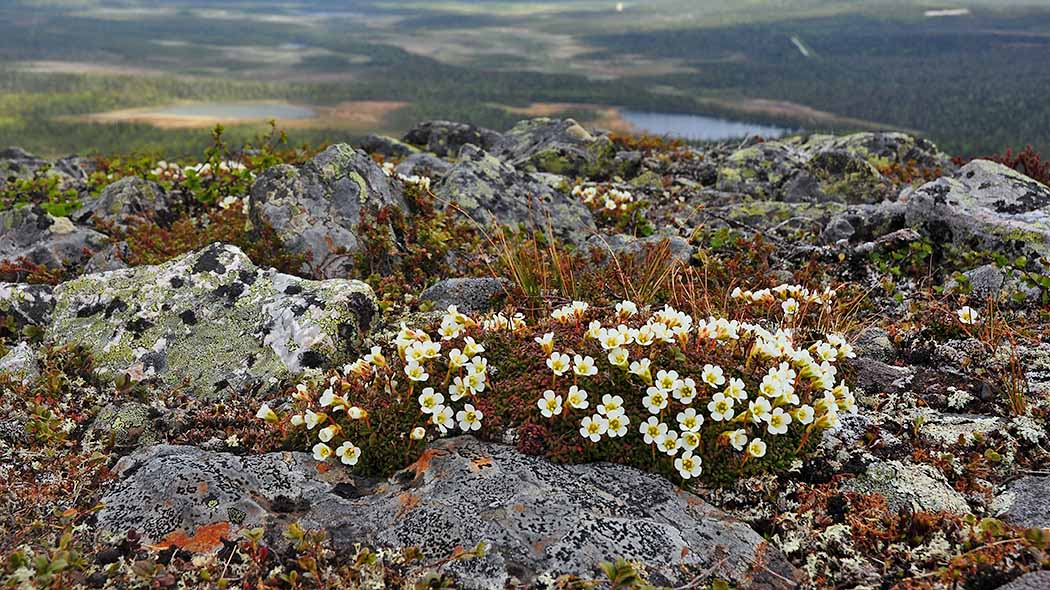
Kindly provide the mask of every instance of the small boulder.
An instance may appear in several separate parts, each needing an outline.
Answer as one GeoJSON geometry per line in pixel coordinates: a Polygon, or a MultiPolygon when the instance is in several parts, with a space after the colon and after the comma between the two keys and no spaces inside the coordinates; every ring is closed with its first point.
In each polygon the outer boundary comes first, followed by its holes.
{"type": "Polygon", "coordinates": [[[654,235],[642,238],[638,238],[624,234],[616,234],[611,236],[597,235],[590,238],[587,242],[588,247],[593,251],[597,251],[602,258],[611,253],[614,257],[633,257],[639,260],[643,260],[647,253],[654,249],[664,247],[668,249],[669,258],[683,264],[689,265],[695,249],[687,240],[679,236],[654,235]]]}
{"type": "Polygon", "coordinates": [[[1012,524],[1032,528],[1050,528],[1050,496],[1048,492],[1050,488],[1050,476],[1026,475],[1008,484],[1006,488],[992,503],[989,507],[990,511],[999,518],[1012,524]]]}
{"type": "MultiPolygon", "coordinates": [[[[359,229],[362,223],[378,224],[377,215],[384,208],[407,209],[401,190],[367,154],[344,144],[338,144],[330,147],[299,168],[288,165],[279,165],[265,171],[253,185],[249,202],[251,221],[258,226],[270,225],[284,246],[292,252],[308,255],[310,259],[301,272],[314,271],[323,278],[345,276],[352,265],[352,254],[360,248],[359,229]]],[[[387,226],[377,228],[393,235],[392,229],[387,226]]]]}
{"type": "Polygon", "coordinates": [[[39,377],[39,370],[37,366],[37,352],[27,343],[22,341],[0,358],[0,375],[4,375],[20,383],[27,384],[39,377]]]}
{"type": "Polygon", "coordinates": [[[403,136],[402,140],[410,144],[421,147],[427,151],[441,157],[455,157],[464,145],[471,144],[478,146],[486,150],[492,149],[501,139],[500,134],[492,130],[468,124],[438,120],[422,123],[412,128],[403,136]]]}
{"type": "Polygon", "coordinates": [[[71,216],[77,222],[87,224],[91,223],[111,225],[120,230],[127,230],[130,225],[137,221],[152,219],[162,223],[170,214],[168,203],[162,188],[154,182],[137,177],[129,176],[121,179],[105,187],[99,196],[89,200],[71,216]]]}
{"type": "Polygon", "coordinates": [[[459,310],[464,313],[481,313],[491,311],[496,308],[506,292],[507,284],[506,279],[496,278],[452,278],[441,280],[424,290],[420,295],[420,299],[431,303],[434,309],[442,310],[451,305],[456,305],[459,310]]]}
{"type": "Polygon", "coordinates": [[[890,511],[925,512],[949,512],[959,514],[969,513],[970,509],[964,497],[949,484],[943,475],[932,466],[894,460],[880,460],[870,464],[862,475],[848,480],[843,484],[843,489],[859,493],[882,495],[887,501],[890,511]]]}
{"type": "Polygon", "coordinates": [[[548,223],[556,236],[571,243],[581,243],[596,230],[591,211],[581,202],[534,179],[474,145],[467,145],[461,150],[459,161],[435,187],[434,193],[442,203],[453,203],[475,221],[485,225],[493,224],[528,227],[538,231],[546,231],[548,223]]]}
{"type": "Polygon", "coordinates": [[[5,329],[13,329],[16,334],[21,333],[27,326],[42,329],[50,323],[54,302],[52,294],[53,287],[46,285],[0,282],[0,335],[4,334],[5,329]]]}
{"type": "Polygon", "coordinates": [[[310,281],[255,266],[237,247],[217,243],[156,266],[144,266],[79,277],[54,288],[55,310],[44,339],[55,344],[80,343],[90,350],[98,366],[114,374],[129,374],[134,379],[155,379],[165,388],[185,387],[185,391],[195,396],[217,396],[256,385],[268,386],[280,379],[293,377],[306,368],[331,366],[353,355],[377,310],[372,290],[363,282],[339,279],[310,281]]]}
{"type": "Polygon", "coordinates": [[[404,176],[418,176],[431,178],[437,180],[444,177],[452,167],[452,164],[446,160],[429,153],[421,152],[409,156],[403,161],[396,166],[395,171],[404,176]]]}
{"type": "Polygon", "coordinates": [[[563,119],[538,118],[520,122],[503,135],[502,139],[492,150],[493,155],[508,162],[519,169],[530,172],[544,172],[573,177],[606,178],[612,176],[631,177],[637,172],[641,160],[637,156],[618,159],[616,147],[608,136],[591,134],[573,119],[563,119]]]}
{"type": "Polygon", "coordinates": [[[82,265],[94,252],[104,247],[109,240],[106,236],[96,231],[75,225],[69,218],[52,216],[35,205],[0,211],[0,262],[16,263],[21,259],[52,269],[71,268],[82,265]]]}
{"type": "Polygon", "coordinates": [[[417,148],[395,138],[383,135],[369,134],[360,145],[361,149],[370,154],[378,154],[388,158],[404,158],[421,151],[417,148]]]}

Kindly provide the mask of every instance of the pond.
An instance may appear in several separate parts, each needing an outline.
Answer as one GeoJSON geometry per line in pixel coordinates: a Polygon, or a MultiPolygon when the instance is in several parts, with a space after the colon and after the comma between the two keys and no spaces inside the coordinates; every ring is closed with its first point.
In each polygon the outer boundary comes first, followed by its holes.
{"type": "Polygon", "coordinates": [[[759,135],[765,137],[777,137],[796,132],[795,130],[774,126],[725,119],[701,115],[647,112],[624,110],[620,112],[621,117],[639,132],[655,135],[663,135],[690,140],[721,140],[741,138],[751,135],[759,135]]]}
{"type": "Polygon", "coordinates": [[[275,102],[214,102],[212,103],[190,103],[173,105],[150,110],[150,115],[160,117],[178,117],[241,120],[256,119],[308,119],[316,116],[316,112],[310,108],[304,106],[275,102]]]}

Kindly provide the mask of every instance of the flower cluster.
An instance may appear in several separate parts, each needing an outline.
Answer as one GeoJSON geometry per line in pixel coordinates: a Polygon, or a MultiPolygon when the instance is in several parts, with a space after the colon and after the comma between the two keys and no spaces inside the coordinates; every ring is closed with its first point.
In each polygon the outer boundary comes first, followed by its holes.
{"type": "MultiPolygon", "coordinates": [[[[210,163],[200,163],[183,167],[176,163],[160,160],[151,172],[153,176],[160,180],[176,182],[184,180],[191,175],[201,178],[209,178],[214,176],[215,171],[210,163]]],[[[222,161],[215,167],[220,174],[240,173],[246,170],[245,164],[235,161],[222,161]]],[[[254,178],[254,172],[250,175],[254,178]]]]}
{"type": "Polygon", "coordinates": [[[618,211],[627,211],[635,200],[632,194],[628,191],[615,188],[603,189],[596,185],[585,186],[581,184],[573,187],[572,195],[581,199],[584,204],[588,205],[591,209],[614,213],[618,211]]]}
{"type": "MultiPolygon", "coordinates": [[[[535,339],[547,357],[546,364],[552,374],[552,385],[537,402],[542,416],[550,420],[574,410],[587,410],[578,424],[580,436],[592,442],[625,436],[635,419],[644,442],[672,458],[679,475],[685,480],[701,475],[702,426],[707,422],[717,425],[717,443],[744,453],[744,460],[763,457],[776,437],[787,434],[793,425],[802,430],[803,444],[814,430],[836,427],[840,412],[856,412],[856,402],[847,385],[837,378],[836,361],[855,356],[851,346],[841,335],[832,333],[803,347],[792,330],[781,325],[800,312],[797,301],[824,306],[835,296],[833,291],[814,293],[801,287],[783,285],[772,290],[734,293],[734,297],[773,304],[796,302],[781,309],[785,320],[778,326],[714,317],[696,319],[667,305],[640,323],[637,305],[625,300],[616,306],[617,323],[604,327],[597,319],[586,324],[585,337],[611,370],[629,374],[641,394],[640,407],[627,407],[622,396],[605,394],[591,413],[587,390],[597,383],[599,370],[592,356],[559,352],[551,332],[535,339]],[[732,350],[738,351],[743,366],[727,367],[705,362],[696,374],[686,375],[671,367],[657,368],[652,360],[661,348],[702,356],[732,350]],[[640,412],[642,417],[632,419],[632,412],[640,412]]],[[[581,301],[553,310],[554,321],[584,323],[589,306],[581,301]]]]}
{"type": "Polygon", "coordinates": [[[395,165],[391,162],[385,162],[382,166],[383,171],[387,176],[395,178],[406,184],[413,185],[424,191],[429,191],[431,186],[431,180],[429,177],[414,175],[403,175],[396,172],[395,165]]]}

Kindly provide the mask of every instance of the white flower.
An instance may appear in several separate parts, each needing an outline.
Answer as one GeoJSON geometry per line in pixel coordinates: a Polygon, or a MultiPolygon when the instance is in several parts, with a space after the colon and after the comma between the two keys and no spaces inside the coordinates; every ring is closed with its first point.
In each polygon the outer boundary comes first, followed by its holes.
{"type": "Polygon", "coordinates": [[[594,360],[592,357],[588,356],[575,355],[573,361],[574,365],[573,369],[575,374],[581,376],[592,376],[597,374],[598,370],[594,364],[594,360]]]}
{"type": "Polygon", "coordinates": [[[410,438],[417,441],[423,439],[426,434],[426,430],[422,427],[418,426],[414,427],[410,433],[410,438]]]}
{"type": "Polygon", "coordinates": [[[588,326],[586,334],[587,337],[593,339],[598,339],[602,332],[602,326],[600,320],[593,320],[588,326]]]}
{"type": "Polygon", "coordinates": [[[563,408],[562,403],[563,399],[561,395],[556,395],[553,390],[548,389],[544,392],[543,396],[537,403],[542,415],[548,419],[556,415],[561,415],[563,408]]]}
{"type": "Polygon", "coordinates": [[[733,408],[734,400],[726,397],[721,393],[716,393],[712,398],[707,407],[711,415],[711,419],[715,421],[728,421],[732,419],[735,412],[733,408]]]}
{"type": "Polygon", "coordinates": [[[546,362],[547,365],[556,376],[561,376],[565,374],[569,368],[570,362],[570,357],[566,354],[556,352],[552,352],[546,362]]]}
{"type": "Polygon", "coordinates": [[[607,431],[608,427],[608,421],[601,415],[595,414],[591,416],[583,418],[581,422],[580,432],[581,436],[594,442],[598,442],[607,431]]]}
{"type": "Polygon", "coordinates": [[[602,398],[602,403],[597,406],[598,413],[607,416],[611,415],[615,413],[622,412],[622,408],[624,401],[622,397],[618,395],[605,394],[602,398]]]}
{"type": "Polygon", "coordinates": [[[767,446],[765,442],[758,438],[755,438],[748,444],[747,449],[748,454],[756,458],[761,458],[766,454],[767,446]]]}
{"type": "Polygon", "coordinates": [[[724,393],[726,397],[730,397],[738,401],[743,401],[747,399],[747,394],[745,390],[745,386],[743,381],[737,378],[733,378],[729,380],[724,393]]]}
{"type": "Polygon", "coordinates": [[[964,306],[956,312],[959,319],[963,324],[972,325],[977,323],[980,319],[979,313],[974,309],[969,306],[964,306]]]}
{"type": "Polygon", "coordinates": [[[704,419],[703,415],[698,415],[695,409],[689,408],[682,412],[678,413],[676,418],[682,430],[688,432],[698,432],[700,429],[704,419]]]}
{"type": "Polygon", "coordinates": [[[651,417],[645,422],[641,423],[639,430],[640,434],[642,434],[646,444],[653,444],[664,434],[668,431],[667,425],[660,422],[657,417],[651,417]]]}
{"type": "Polygon", "coordinates": [[[352,406],[347,409],[347,413],[350,418],[355,420],[359,420],[367,417],[367,412],[363,409],[357,406],[352,406]]]}
{"type": "Polygon", "coordinates": [[[609,351],[608,356],[608,360],[610,364],[617,367],[624,368],[627,366],[628,358],[629,354],[627,350],[619,347],[609,351]]]}
{"type": "Polygon", "coordinates": [[[349,441],[345,441],[336,449],[335,453],[340,459],[342,463],[350,466],[354,465],[358,462],[360,455],[360,449],[354,445],[349,441]]]}
{"type": "Polygon", "coordinates": [[[333,453],[332,449],[325,443],[317,443],[312,448],[314,459],[321,462],[326,461],[333,453]]]}
{"type": "Polygon", "coordinates": [[[691,378],[687,377],[686,378],[678,380],[675,384],[673,391],[673,396],[679,401],[684,404],[691,404],[697,394],[695,381],[691,378]]]}
{"type": "Polygon", "coordinates": [[[726,381],[723,373],[723,369],[719,366],[709,364],[705,364],[701,374],[701,380],[708,385],[713,388],[723,385],[726,381]]]}
{"type": "Polygon", "coordinates": [[[790,298],[781,303],[782,309],[785,315],[793,315],[798,312],[799,308],[798,302],[794,298],[790,298]]]}
{"type": "Polygon", "coordinates": [[[644,407],[652,414],[659,414],[668,404],[668,400],[666,394],[659,387],[651,386],[647,390],[647,395],[642,400],[644,407]]]}
{"type": "Polygon", "coordinates": [[[453,418],[453,412],[452,408],[445,406],[439,406],[431,415],[431,422],[438,427],[441,433],[444,434],[455,426],[453,418]]]}
{"type": "Polygon", "coordinates": [[[468,373],[464,381],[463,382],[470,391],[476,394],[483,392],[485,388],[486,378],[485,373],[473,372],[474,371],[468,373]]]}
{"type": "Polygon", "coordinates": [[[452,369],[458,369],[466,365],[470,361],[469,357],[461,352],[458,348],[451,349],[448,354],[449,360],[449,367],[452,369]]]}
{"type": "Polygon", "coordinates": [[[264,403],[259,409],[256,414],[257,418],[264,420],[268,422],[277,422],[279,419],[278,415],[266,404],[264,403]]]}
{"type": "Polygon", "coordinates": [[[768,420],[771,410],[771,405],[767,398],[759,398],[750,402],[749,403],[749,412],[751,420],[756,424],[762,421],[768,420]]]}
{"type": "Polygon", "coordinates": [[[325,419],[325,415],[315,413],[311,410],[307,409],[304,414],[304,422],[308,429],[312,429],[318,425],[321,421],[325,419]]]}
{"type": "Polygon", "coordinates": [[[554,334],[551,332],[547,332],[541,337],[535,337],[534,339],[541,347],[545,355],[550,355],[553,351],[554,342],[553,341],[554,334]]]}
{"type": "Polygon", "coordinates": [[[769,416],[768,421],[767,431],[771,434],[777,435],[784,434],[788,431],[788,427],[792,420],[791,415],[784,412],[783,408],[777,406],[769,416]]]}
{"type": "Polygon", "coordinates": [[[444,402],[444,397],[441,393],[436,393],[432,387],[425,387],[417,399],[421,409],[424,414],[431,414],[437,409],[443,406],[444,402]]]}
{"type": "Polygon", "coordinates": [[[622,318],[625,318],[633,316],[638,313],[638,309],[635,303],[625,299],[624,301],[617,303],[615,307],[617,315],[622,318]]]}
{"type": "Polygon", "coordinates": [[[589,406],[589,402],[587,400],[587,392],[574,385],[570,387],[566,400],[567,404],[574,409],[585,409],[589,406]]]}
{"type": "Polygon", "coordinates": [[[456,416],[459,426],[464,432],[468,432],[480,429],[481,425],[481,421],[483,414],[480,410],[476,410],[472,404],[465,404],[464,409],[458,412],[456,416]]]}
{"type": "Polygon", "coordinates": [[[673,370],[659,370],[656,376],[655,385],[658,387],[665,393],[669,393],[673,391],[678,380],[678,373],[673,370]]]}
{"type": "Polygon", "coordinates": [[[670,456],[674,456],[679,450],[678,436],[676,432],[670,430],[660,435],[656,440],[656,445],[661,451],[670,456]]]}
{"type": "Polygon", "coordinates": [[[689,449],[676,459],[674,464],[679,474],[683,479],[687,480],[700,475],[702,471],[702,462],[701,457],[692,455],[694,454],[689,449]]]}
{"type": "Polygon", "coordinates": [[[318,433],[318,438],[323,442],[330,442],[338,432],[339,427],[334,424],[321,429],[318,433]]]}
{"type": "Polygon", "coordinates": [[[748,442],[748,436],[746,431],[742,429],[738,429],[728,433],[729,441],[736,451],[743,451],[748,442]]]}
{"type": "Polygon", "coordinates": [[[630,366],[629,372],[638,376],[648,383],[651,383],[651,361],[647,358],[643,358],[631,363],[630,366]]]}
{"type": "Polygon", "coordinates": [[[464,339],[463,353],[469,357],[473,357],[482,353],[485,352],[485,348],[479,343],[475,342],[474,338],[469,336],[464,339]]]}
{"type": "Polygon", "coordinates": [[[607,420],[607,433],[610,438],[625,436],[628,430],[627,426],[629,425],[630,421],[627,415],[621,412],[609,416],[607,420]]]}
{"type": "Polygon", "coordinates": [[[802,425],[808,425],[813,422],[815,413],[813,408],[808,405],[804,405],[795,410],[795,417],[802,425]]]}
{"type": "Polygon", "coordinates": [[[458,401],[467,395],[471,391],[462,377],[457,376],[454,377],[452,382],[449,386],[449,395],[451,401],[458,401]]]}
{"type": "Polygon", "coordinates": [[[424,367],[417,362],[413,361],[409,361],[404,368],[404,371],[410,380],[418,382],[426,381],[429,377],[429,375],[424,367]]]}

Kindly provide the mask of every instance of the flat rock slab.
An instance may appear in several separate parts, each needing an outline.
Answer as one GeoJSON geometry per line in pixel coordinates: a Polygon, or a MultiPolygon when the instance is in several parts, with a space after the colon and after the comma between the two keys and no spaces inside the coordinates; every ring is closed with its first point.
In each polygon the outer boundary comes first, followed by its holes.
{"type": "Polygon", "coordinates": [[[312,460],[304,453],[276,453],[253,457],[239,457],[187,447],[154,446],[121,460],[116,469],[120,481],[103,497],[104,508],[99,514],[100,529],[119,534],[133,528],[144,532],[148,542],[189,544],[206,551],[219,547],[218,538],[235,534],[238,529],[263,524],[273,536],[281,533],[272,526],[298,519],[307,528],[327,528],[337,549],[360,543],[376,546],[421,548],[428,558],[447,557],[457,546],[472,547],[483,540],[491,545],[485,558],[453,562],[447,568],[465,588],[503,589],[510,582],[530,583],[542,574],[596,576],[600,561],[622,557],[642,561],[653,583],[682,585],[701,571],[732,580],[738,588],[789,588],[796,574],[783,556],[751,529],[658,476],[612,464],[556,465],[540,458],[522,455],[510,447],[480,442],[470,436],[436,441],[414,465],[372,489],[357,486],[340,465],[320,474],[312,460]]]}
{"type": "Polygon", "coordinates": [[[1050,528],[1050,476],[1025,476],[1010,483],[1004,492],[993,501],[990,510],[1000,518],[1010,523],[1022,526],[1036,528],[1050,528]]]}
{"type": "Polygon", "coordinates": [[[846,481],[842,489],[865,494],[878,494],[885,497],[891,511],[924,512],[948,512],[958,514],[965,514],[971,511],[965,499],[960,493],[951,487],[943,475],[930,465],[910,463],[894,460],[884,461],[880,460],[868,466],[866,472],[855,478],[846,481]]]}
{"type": "Polygon", "coordinates": [[[227,393],[293,376],[307,368],[327,367],[347,359],[355,352],[377,309],[372,290],[363,282],[340,279],[311,281],[255,266],[245,254],[234,246],[217,243],[159,265],[139,267],[86,275],[54,288],[55,309],[44,339],[57,344],[78,343],[88,347],[98,366],[112,372],[157,380],[165,388],[184,387],[190,394],[202,397],[227,393]]]}

